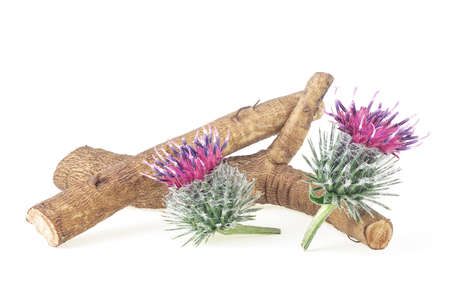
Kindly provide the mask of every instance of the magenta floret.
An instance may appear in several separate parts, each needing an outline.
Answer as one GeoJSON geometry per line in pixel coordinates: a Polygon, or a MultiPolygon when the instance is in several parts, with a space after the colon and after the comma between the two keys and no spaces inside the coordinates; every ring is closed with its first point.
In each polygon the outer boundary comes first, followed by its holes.
{"type": "Polygon", "coordinates": [[[392,154],[396,156],[398,152],[409,149],[420,144],[420,141],[426,137],[420,138],[414,134],[414,129],[419,120],[412,124],[409,124],[411,117],[395,123],[394,120],[397,116],[399,112],[394,112],[398,103],[391,109],[383,109],[381,103],[379,103],[377,109],[371,110],[378,91],[367,106],[358,108],[357,110],[353,99],[351,106],[347,109],[338,98],[335,103],[336,113],[326,113],[334,118],[336,124],[338,129],[352,136],[352,142],[362,144],[368,147],[378,148],[381,151],[387,154],[392,154]]]}
{"type": "Polygon", "coordinates": [[[174,186],[179,188],[190,183],[195,180],[203,180],[204,176],[208,174],[218,166],[223,160],[223,151],[227,144],[229,138],[229,134],[221,146],[219,134],[215,127],[213,131],[209,126],[209,130],[203,129],[203,136],[196,135],[192,145],[187,144],[186,139],[182,139],[183,144],[181,146],[171,142],[169,145],[172,155],[164,150],[158,151],[155,147],[155,153],[153,156],[154,163],[151,164],[144,159],[144,163],[154,170],[154,174],[152,175],[141,173],[145,176],[164,183],[169,187],[174,186]]]}

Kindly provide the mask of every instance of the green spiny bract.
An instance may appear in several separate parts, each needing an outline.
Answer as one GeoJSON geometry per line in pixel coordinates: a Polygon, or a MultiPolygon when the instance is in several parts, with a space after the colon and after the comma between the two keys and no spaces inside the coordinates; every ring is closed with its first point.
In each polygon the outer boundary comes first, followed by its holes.
{"type": "Polygon", "coordinates": [[[390,209],[379,201],[379,197],[393,194],[385,192],[391,186],[400,182],[394,175],[400,170],[396,165],[398,158],[385,154],[374,148],[369,148],[363,145],[351,142],[351,137],[347,134],[335,130],[334,125],[330,133],[319,131],[319,148],[317,152],[310,139],[309,143],[312,154],[312,159],[304,158],[313,171],[313,175],[306,175],[311,179],[306,181],[315,187],[310,187],[310,199],[317,204],[335,204],[340,208],[344,208],[355,221],[361,220],[360,208],[372,215],[373,211],[370,204],[374,203],[388,209],[390,209]],[[324,191],[322,196],[318,197],[314,191],[324,191]]]}
{"type": "Polygon", "coordinates": [[[195,245],[199,245],[202,241],[206,241],[217,231],[225,231],[236,226],[238,223],[254,219],[254,212],[260,209],[254,207],[255,200],[259,198],[259,195],[253,195],[255,180],[247,181],[247,175],[239,172],[237,168],[231,166],[223,162],[202,180],[196,180],[191,183],[180,188],[173,187],[169,187],[169,193],[164,197],[167,207],[167,209],[164,214],[166,221],[174,227],[168,230],[183,230],[183,233],[176,237],[191,235],[185,244],[192,241],[195,245]]]}

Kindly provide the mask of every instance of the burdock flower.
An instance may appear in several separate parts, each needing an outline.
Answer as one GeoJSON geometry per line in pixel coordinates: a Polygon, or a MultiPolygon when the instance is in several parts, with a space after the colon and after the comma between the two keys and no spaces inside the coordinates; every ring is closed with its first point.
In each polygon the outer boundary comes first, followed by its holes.
{"type": "Polygon", "coordinates": [[[259,195],[254,194],[254,180],[249,181],[246,174],[240,173],[238,169],[223,162],[223,151],[228,141],[228,135],[222,146],[217,129],[203,130],[203,136],[196,135],[192,146],[183,139],[183,145],[170,144],[170,153],[164,150],[160,152],[155,149],[154,164],[144,161],[153,171],[153,175],[142,173],[143,175],[166,184],[170,192],[164,197],[167,208],[164,215],[166,221],[172,226],[172,230],[179,230],[183,231],[179,236],[192,235],[185,244],[191,241],[196,245],[206,241],[216,232],[224,234],[279,234],[280,230],[275,228],[248,226],[239,223],[254,219],[254,212],[259,210],[253,206],[259,195]]]}
{"type": "Polygon", "coordinates": [[[314,174],[307,174],[309,180],[305,181],[310,184],[310,200],[321,206],[304,236],[302,246],[306,251],[319,227],[336,208],[344,209],[356,222],[361,220],[360,211],[364,210],[371,216],[374,211],[371,206],[375,204],[390,209],[379,200],[384,196],[396,195],[389,192],[390,187],[400,182],[396,175],[399,170],[397,166],[399,159],[391,155],[387,155],[374,148],[370,148],[358,143],[351,142],[352,138],[347,134],[336,130],[334,125],[330,132],[319,132],[319,144],[317,150],[309,139],[309,143],[312,154],[311,158],[304,157],[314,174]]]}
{"type": "Polygon", "coordinates": [[[380,102],[376,109],[372,109],[375,98],[378,92],[377,91],[367,107],[356,108],[354,98],[349,108],[346,108],[339,99],[336,99],[335,105],[336,113],[326,113],[334,118],[336,124],[340,130],[350,135],[353,143],[363,144],[368,147],[376,148],[386,154],[392,154],[398,157],[397,153],[410,148],[421,143],[419,143],[423,138],[414,135],[414,128],[418,121],[412,124],[409,124],[412,117],[404,119],[398,122],[394,122],[399,113],[393,111],[397,108],[398,103],[391,109],[383,109],[380,102]]]}
{"type": "Polygon", "coordinates": [[[334,124],[330,133],[319,134],[319,144],[316,150],[310,140],[309,142],[313,158],[305,158],[313,173],[306,182],[310,183],[310,200],[321,206],[306,232],[302,242],[302,247],[306,250],[320,226],[337,207],[343,209],[357,221],[361,220],[360,212],[364,209],[370,216],[374,211],[371,205],[376,204],[388,209],[380,200],[383,196],[396,195],[389,192],[390,187],[400,182],[396,175],[399,170],[397,166],[398,158],[397,153],[419,145],[422,139],[414,134],[414,128],[417,123],[409,124],[410,117],[394,123],[398,113],[394,111],[398,103],[391,109],[383,109],[381,103],[372,111],[372,107],[377,94],[375,94],[368,106],[356,109],[354,98],[348,110],[338,98],[335,103],[336,113],[326,113],[334,118],[334,124]],[[340,131],[335,132],[336,125],[340,131]]]}

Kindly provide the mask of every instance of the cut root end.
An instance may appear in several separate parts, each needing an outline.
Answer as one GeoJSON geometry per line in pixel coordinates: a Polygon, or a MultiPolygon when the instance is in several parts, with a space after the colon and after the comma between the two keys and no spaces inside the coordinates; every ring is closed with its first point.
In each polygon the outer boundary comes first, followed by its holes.
{"type": "Polygon", "coordinates": [[[50,246],[56,247],[60,244],[58,235],[54,226],[52,222],[42,213],[36,209],[33,208],[28,211],[26,219],[30,223],[34,225],[36,229],[47,241],[50,246]]]}
{"type": "Polygon", "coordinates": [[[390,221],[383,219],[371,224],[365,227],[364,233],[367,241],[367,245],[371,248],[377,250],[386,248],[390,241],[392,237],[393,231],[393,227],[390,221]]]}

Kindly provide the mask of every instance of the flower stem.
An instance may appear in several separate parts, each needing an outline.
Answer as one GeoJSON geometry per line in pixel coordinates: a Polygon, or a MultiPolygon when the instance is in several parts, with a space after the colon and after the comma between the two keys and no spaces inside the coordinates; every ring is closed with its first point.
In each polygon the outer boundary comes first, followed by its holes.
{"type": "Polygon", "coordinates": [[[304,250],[307,250],[318,229],[326,219],[334,210],[337,206],[336,204],[326,204],[321,206],[321,207],[316,214],[313,219],[305,234],[301,244],[304,250]]]}
{"type": "Polygon", "coordinates": [[[218,230],[218,232],[224,235],[239,234],[280,234],[281,230],[277,228],[265,227],[252,226],[246,225],[241,225],[239,224],[235,226],[235,227],[224,230],[218,230]]]}

